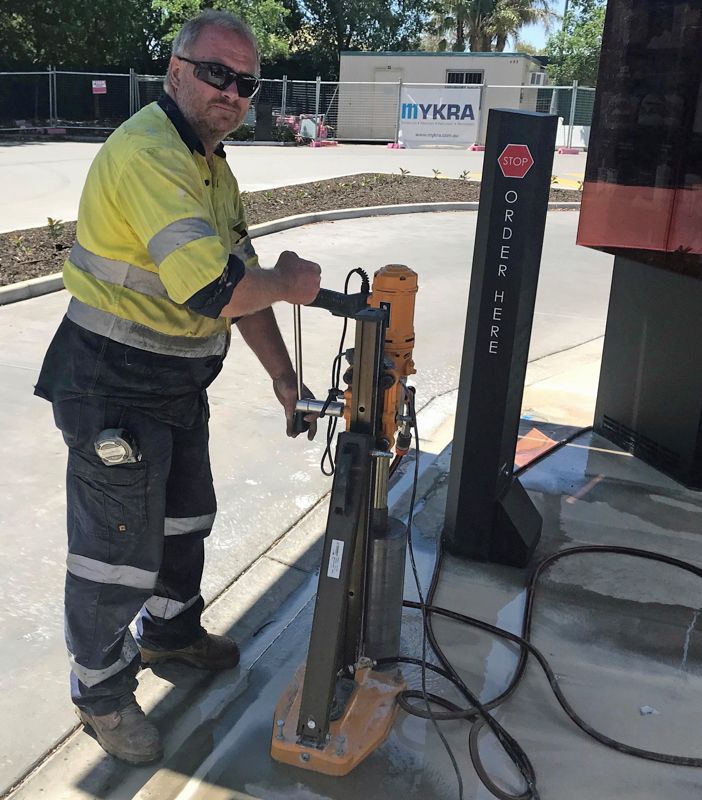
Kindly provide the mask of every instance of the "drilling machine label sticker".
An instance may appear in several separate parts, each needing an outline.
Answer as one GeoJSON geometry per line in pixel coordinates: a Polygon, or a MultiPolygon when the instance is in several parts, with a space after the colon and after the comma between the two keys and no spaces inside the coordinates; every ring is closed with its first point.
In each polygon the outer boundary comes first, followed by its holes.
{"type": "Polygon", "coordinates": [[[333,539],[332,542],[330,552],[327,572],[327,576],[335,579],[339,579],[342,561],[344,545],[344,541],[333,539]]]}

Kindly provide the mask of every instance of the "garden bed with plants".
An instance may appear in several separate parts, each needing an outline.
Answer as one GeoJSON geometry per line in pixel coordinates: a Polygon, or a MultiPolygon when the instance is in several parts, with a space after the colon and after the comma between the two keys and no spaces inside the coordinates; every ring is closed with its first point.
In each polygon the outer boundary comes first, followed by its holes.
{"type": "MultiPolygon", "coordinates": [[[[243,192],[242,197],[247,213],[248,223],[252,225],[288,216],[323,210],[414,203],[462,201],[475,201],[479,199],[480,186],[467,171],[459,177],[445,179],[439,172],[434,178],[414,176],[407,174],[360,174],[253,192],[243,192]]],[[[75,222],[48,218],[46,226],[0,234],[0,286],[59,272],[75,237],[75,222]]],[[[577,191],[551,188],[550,201],[565,202],[577,201],[581,198],[577,191]]]]}

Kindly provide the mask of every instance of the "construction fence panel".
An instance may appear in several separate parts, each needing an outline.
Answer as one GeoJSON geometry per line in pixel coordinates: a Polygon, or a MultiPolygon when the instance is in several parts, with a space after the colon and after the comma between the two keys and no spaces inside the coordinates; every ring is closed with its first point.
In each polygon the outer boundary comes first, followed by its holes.
{"type": "Polygon", "coordinates": [[[56,71],[55,83],[56,91],[54,105],[55,123],[62,127],[70,127],[114,129],[129,117],[132,112],[130,78],[130,74],[68,72],[56,71]]]}
{"type": "Polygon", "coordinates": [[[490,108],[502,108],[554,114],[559,117],[556,145],[560,147],[565,146],[587,147],[592,119],[595,89],[580,87],[576,84],[569,86],[540,86],[536,85],[508,86],[484,86],[481,104],[480,144],[484,144],[485,140],[488,113],[490,108]]]}
{"type": "Polygon", "coordinates": [[[278,79],[262,79],[260,90],[254,98],[241,128],[233,133],[229,138],[234,140],[248,138],[268,139],[274,141],[280,138],[280,127],[283,123],[281,116],[284,105],[284,95],[285,81],[278,79]],[[257,128],[257,121],[261,123],[257,128]]]}
{"type": "Polygon", "coordinates": [[[295,134],[304,139],[316,139],[320,134],[319,126],[324,124],[325,120],[319,107],[318,90],[321,91],[321,81],[309,81],[295,80],[286,82],[286,103],[284,124],[293,130],[295,134]]]}
{"type": "Polygon", "coordinates": [[[48,70],[41,72],[0,72],[0,128],[10,130],[19,129],[36,126],[45,126],[50,123],[51,113],[51,74],[48,70]]]}
{"type": "Polygon", "coordinates": [[[358,83],[343,82],[338,84],[338,95],[336,100],[337,112],[337,128],[336,135],[339,140],[356,140],[390,142],[396,142],[399,124],[401,83],[395,82],[358,83]]]}
{"type": "MultiPolygon", "coordinates": [[[[349,82],[323,81],[319,77],[315,80],[262,79],[260,91],[253,100],[240,129],[232,133],[230,140],[291,141],[334,140],[345,141],[398,142],[403,82],[349,82]]],[[[159,97],[163,90],[163,75],[143,75],[134,73],[72,72],[50,68],[44,72],[0,72],[0,129],[7,131],[35,127],[53,127],[111,130],[136,111],[159,97]]],[[[575,84],[568,86],[529,85],[513,86],[484,85],[471,87],[480,90],[476,144],[484,144],[489,110],[494,107],[556,114],[559,118],[557,145],[587,148],[596,90],[575,84]]],[[[442,84],[423,84],[442,90],[448,87],[442,84]]]]}
{"type": "Polygon", "coordinates": [[[587,148],[589,143],[589,135],[593,117],[595,97],[595,89],[587,87],[574,87],[575,99],[573,117],[573,121],[571,127],[569,146],[581,148],[587,148]]]}
{"type": "Polygon", "coordinates": [[[491,85],[483,87],[481,101],[479,135],[478,144],[485,145],[488,119],[490,109],[505,109],[544,113],[552,113],[551,101],[554,95],[550,92],[541,92],[542,87],[527,85],[510,85],[496,86],[491,85]]]}
{"type": "Polygon", "coordinates": [[[135,106],[134,111],[138,110],[152,102],[157,100],[163,91],[163,87],[164,75],[147,75],[135,74],[133,77],[133,101],[135,106]]]}

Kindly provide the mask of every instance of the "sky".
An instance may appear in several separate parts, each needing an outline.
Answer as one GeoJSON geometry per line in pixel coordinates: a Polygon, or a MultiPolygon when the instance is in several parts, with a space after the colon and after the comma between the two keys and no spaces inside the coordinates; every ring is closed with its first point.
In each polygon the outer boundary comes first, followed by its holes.
{"type": "MultiPolygon", "coordinates": [[[[538,48],[542,48],[545,44],[548,34],[542,24],[525,26],[520,32],[519,37],[521,41],[529,43],[538,48]]],[[[565,0],[553,0],[551,6],[556,13],[562,15],[564,8],[565,0]]],[[[553,31],[558,24],[558,21],[554,21],[552,29],[553,31]]]]}

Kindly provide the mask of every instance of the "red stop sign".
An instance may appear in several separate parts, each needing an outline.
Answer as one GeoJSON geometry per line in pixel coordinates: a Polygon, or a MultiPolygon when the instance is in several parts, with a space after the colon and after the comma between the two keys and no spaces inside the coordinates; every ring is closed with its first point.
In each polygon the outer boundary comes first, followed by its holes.
{"type": "Polygon", "coordinates": [[[508,144],[498,158],[498,163],[504,176],[510,178],[523,178],[534,164],[534,160],[527,145],[519,144],[508,144]]]}

